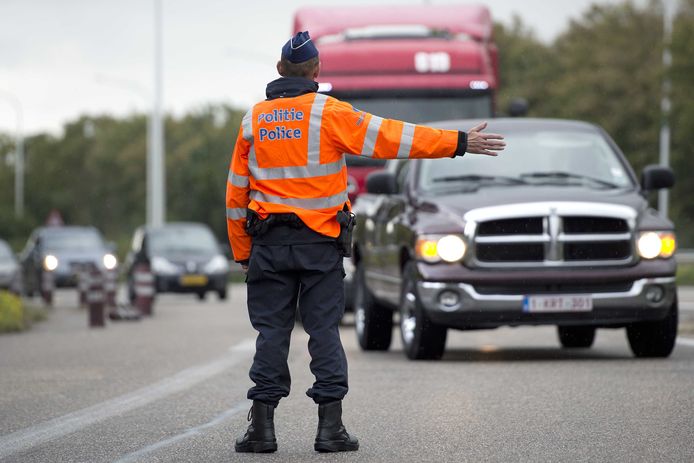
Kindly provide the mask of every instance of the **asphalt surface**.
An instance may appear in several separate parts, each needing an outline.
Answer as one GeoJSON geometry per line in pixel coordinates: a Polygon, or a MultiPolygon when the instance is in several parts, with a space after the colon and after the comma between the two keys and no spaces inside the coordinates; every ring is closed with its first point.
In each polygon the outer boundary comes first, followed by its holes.
{"type": "MultiPolygon", "coordinates": [[[[561,350],[553,327],[504,329],[472,332],[450,332],[446,356],[439,362],[412,362],[405,359],[397,339],[389,353],[361,353],[348,319],[341,331],[350,366],[350,392],[344,404],[347,429],[361,439],[361,450],[351,453],[323,456],[312,451],[318,410],[303,392],[312,384],[305,334],[297,325],[289,357],[294,390],[275,412],[279,452],[265,455],[234,454],[232,441],[246,429],[248,370],[253,354],[254,333],[247,320],[244,285],[233,285],[228,302],[211,297],[201,303],[191,296],[163,296],[157,301],[154,317],[137,322],[111,322],[103,329],[88,329],[86,310],[77,308],[74,292],[60,291],[49,319],[25,333],[0,336],[0,462],[80,462],[365,461],[430,462],[453,461],[694,461],[694,338],[682,338],[670,359],[649,360],[633,359],[623,330],[600,330],[593,349],[561,350]]],[[[694,320],[694,290],[687,287],[679,291],[685,324],[694,320]]]]}

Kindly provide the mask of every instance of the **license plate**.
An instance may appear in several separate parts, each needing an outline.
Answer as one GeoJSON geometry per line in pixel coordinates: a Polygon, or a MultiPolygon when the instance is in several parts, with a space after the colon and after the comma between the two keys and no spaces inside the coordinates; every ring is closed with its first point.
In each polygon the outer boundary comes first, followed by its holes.
{"type": "Polygon", "coordinates": [[[208,279],[206,275],[185,275],[180,277],[180,284],[183,286],[204,286],[208,284],[208,279]]]}
{"type": "Polygon", "coordinates": [[[523,300],[523,311],[531,313],[558,312],[588,312],[593,309],[592,298],[590,295],[563,295],[559,296],[525,296],[523,300]]]}

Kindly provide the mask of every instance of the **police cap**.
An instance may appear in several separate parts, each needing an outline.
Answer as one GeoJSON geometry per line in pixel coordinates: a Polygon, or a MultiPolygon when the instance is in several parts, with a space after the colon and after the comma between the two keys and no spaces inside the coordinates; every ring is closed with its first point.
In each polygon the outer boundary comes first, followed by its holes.
{"type": "Polygon", "coordinates": [[[304,62],[318,56],[318,51],[310,37],[308,31],[303,31],[298,33],[285,43],[282,49],[282,57],[295,64],[304,62]]]}

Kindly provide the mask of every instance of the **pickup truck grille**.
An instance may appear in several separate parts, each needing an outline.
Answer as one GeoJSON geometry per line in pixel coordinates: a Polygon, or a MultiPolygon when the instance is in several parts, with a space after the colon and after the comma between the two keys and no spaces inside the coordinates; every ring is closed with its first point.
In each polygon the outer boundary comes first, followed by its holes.
{"type": "MultiPolygon", "coordinates": [[[[546,267],[629,264],[634,260],[633,243],[633,217],[624,211],[623,206],[609,206],[597,207],[598,212],[611,212],[611,207],[618,213],[613,216],[592,214],[588,203],[575,203],[583,207],[576,206],[572,203],[559,203],[560,207],[552,207],[554,203],[540,203],[544,208],[535,203],[529,212],[542,213],[527,217],[492,217],[497,214],[484,213],[477,221],[475,216],[466,218],[474,223],[467,229],[473,252],[467,263],[479,267],[546,267]],[[572,212],[572,205],[578,209],[572,212]]],[[[517,215],[523,210],[523,205],[509,206],[504,209],[500,207],[492,209],[517,215]]]]}

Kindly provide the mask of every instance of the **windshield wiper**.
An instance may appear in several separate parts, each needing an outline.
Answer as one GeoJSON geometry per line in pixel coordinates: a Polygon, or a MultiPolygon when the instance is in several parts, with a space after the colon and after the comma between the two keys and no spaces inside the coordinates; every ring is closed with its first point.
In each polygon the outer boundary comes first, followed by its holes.
{"type": "Polygon", "coordinates": [[[494,176],[470,174],[470,175],[447,176],[434,178],[431,182],[453,182],[460,181],[483,182],[502,182],[506,184],[527,184],[527,182],[520,178],[504,176],[494,176]]]}
{"type": "Polygon", "coordinates": [[[611,182],[593,177],[561,171],[550,171],[546,172],[533,172],[520,174],[520,177],[525,178],[552,179],[573,179],[586,180],[612,189],[620,188],[620,186],[611,182]]]}

